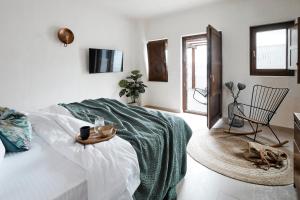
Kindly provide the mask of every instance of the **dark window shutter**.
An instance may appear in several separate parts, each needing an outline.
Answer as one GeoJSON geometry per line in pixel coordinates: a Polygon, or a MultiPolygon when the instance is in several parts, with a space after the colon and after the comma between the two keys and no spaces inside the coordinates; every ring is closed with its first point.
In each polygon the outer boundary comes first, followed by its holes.
{"type": "Polygon", "coordinates": [[[300,17],[298,17],[297,21],[297,25],[298,31],[297,29],[298,34],[297,41],[298,42],[297,49],[298,54],[297,61],[297,74],[298,78],[297,76],[298,81],[297,81],[300,85],[300,17]]]}
{"type": "Polygon", "coordinates": [[[166,56],[167,40],[157,40],[159,41],[154,41],[148,42],[147,46],[148,54],[149,74],[149,81],[155,81],[168,82],[168,74],[166,60],[166,56]]]}

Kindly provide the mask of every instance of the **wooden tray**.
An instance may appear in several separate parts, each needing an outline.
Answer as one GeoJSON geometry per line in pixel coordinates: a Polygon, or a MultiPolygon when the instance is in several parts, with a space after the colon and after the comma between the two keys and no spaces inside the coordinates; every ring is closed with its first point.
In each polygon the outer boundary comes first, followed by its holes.
{"type": "MultiPolygon", "coordinates": [[[[112,127],[113,128],[113,132],[111,134],[104,136],[100,134],[98,134],[95,132],[93,126],[90,130],[90,135],[88,139],[84,140],[81,139],[80,134],[76,134],[78,135],[75,137],[76,142],[86,145],[91,144],[93,144],[109,140],[115,136],[117,131],[116,129],[112,127]]],[[[101,132],[101,127],[100,130],[101,132]]]]}

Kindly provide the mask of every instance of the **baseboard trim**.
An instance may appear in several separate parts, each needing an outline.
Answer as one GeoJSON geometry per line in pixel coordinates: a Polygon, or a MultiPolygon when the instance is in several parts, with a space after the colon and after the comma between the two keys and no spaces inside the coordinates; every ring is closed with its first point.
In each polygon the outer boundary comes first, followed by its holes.
{"type": "Polygon", "coordinates": [[[147,108],[159,110],[170,112],[176,113],[180,113],[180,111],[175,109],[168,108],[156,106],[148,105],[146,105],[142,106],[147,108]]]}
{"type": "MultiPolygon", "coordinates": [[[[295,129],[290,127],[285,127],[277,125],[269,124],[274,128],[282,130],[292,131],[295,129]]],[[[223,120],[226,122],[224,123],[228,125],[228,117],[222,117],[222,121],[223,120]]],[[[248,123],[246,120],[245,123],[248,123]]]]}

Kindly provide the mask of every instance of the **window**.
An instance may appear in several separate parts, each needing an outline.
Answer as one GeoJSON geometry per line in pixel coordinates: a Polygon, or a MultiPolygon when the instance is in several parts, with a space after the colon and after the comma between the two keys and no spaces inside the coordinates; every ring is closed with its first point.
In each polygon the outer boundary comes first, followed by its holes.
{"type": "Polygon", "coordinates": [[[155,81],[168,82],[168,73],[166,61],[167,59],[167,40],[156,40],[158,41],[154,41],[148,42],[147,47],[148,54],[149,74],[149,81],[155,81]]]}
{"type": "Polygon", "coordinates": [[[250,27],[250,75],[275,76],[293,76],[295,71],[289,70],[290,57],[289,46],[290,35],[290,31],[294,26],[294,21],[272,24],[257,26],[250,27]]]}

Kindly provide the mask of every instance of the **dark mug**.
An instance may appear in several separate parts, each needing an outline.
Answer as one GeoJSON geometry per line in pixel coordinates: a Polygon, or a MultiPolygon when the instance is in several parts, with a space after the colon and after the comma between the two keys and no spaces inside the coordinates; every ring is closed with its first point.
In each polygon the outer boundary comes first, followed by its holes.
{"type": "Polygon", "coordinates": [[[82,140],[84,140],[88,139],[88,138],[90,135],[90,126],[84,126],[80,128],[80,136],[82,140]]]}

